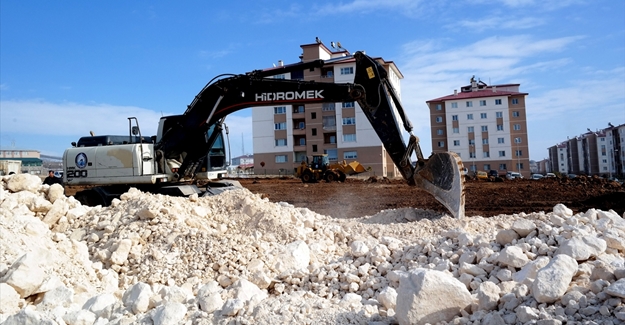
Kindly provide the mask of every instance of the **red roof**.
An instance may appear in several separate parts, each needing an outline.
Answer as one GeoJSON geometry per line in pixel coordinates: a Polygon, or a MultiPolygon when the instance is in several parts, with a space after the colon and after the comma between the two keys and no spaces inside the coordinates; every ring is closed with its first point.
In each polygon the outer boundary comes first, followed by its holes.
{"type": "Polygon", "coordinates": [[[491,88],[477,91],[464,92],[460,92],[455,95],[454,94],[434,99],[425,102],[443,101],[463,99],[492,97],[503,96],[524,95],[528,95],[528,93],[517,92],[501,90],[496,90],[496,91],[491,88]]]}

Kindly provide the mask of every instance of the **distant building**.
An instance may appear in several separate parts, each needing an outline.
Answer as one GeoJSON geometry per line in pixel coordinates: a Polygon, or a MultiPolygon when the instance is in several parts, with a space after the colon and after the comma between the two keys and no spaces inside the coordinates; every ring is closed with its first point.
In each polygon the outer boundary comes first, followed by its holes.
{"type": "Polygon", "coordinates": [[[529,150],[526,117],[525,99],[528,94],[519,91],[520,84],[487,85],[483,82],[471,78],[470,84],[462,87],[460,92],[456,91],[452,94],[426,101],[430,110],[432,146],[434,153],[449,151],[457,153],[463,161],[465,167],[474,172],[478,170],[498,170],[499,174],[504,174],[508,171],[518,171],[526,178],[530,178],[529,150]]]}
{"type": "MultiPolygon", "coordinates": [[[[253,128],[253,140],[255,164],[258,169],[295,171],[301,162],[314,155],[327,154],[331,163],[345,160],[349,162],[356,160],[366,166],[371,167],[374,174],[380,176],[394,177],[401,176],[381,142],[375,131],[357,103],[358,102],[314,103],[302,105],[281,105],[252,108],[253,128]]],[[[308,81],[336,83],[352,83],[355,75],[355,59],[348,51],[339,46],[329,48],[321,42],[301,45],[302,53],[300,57],[301,62],[308,62],[319,59],[325,60],[322,68],[313,70],[307,69],[273,76],[278,79],[292,79],[308,81]]],[[[394,62],[378,58],[374,58],[388,71],[388,79],[397,93],[401,96],[400,80],[404,77],[394,62]]]]}
{"type": "Polygon", "coordinates": [[[232,159],[232,164],[231,168],[235,169],[236,172],[253,172],[254,166],[254,159],[253,155],[244,155],[233,158],[232,159]]]}
{"type": "Polygon", "coordinates": [[[563,174],[575,174],[608,176],[615,176],[621,179],[625,173],[625,123],[618,126],[610,124],[608,128],[595,131],[588,129],[588,132],[567,140],[548,148],[550,164],[554,170],[563,174]]]}
{"type": "Polygon", "coordinates": [[[28,150],[14,149],[6,150],[2,149],[4,150],[0,150],[0,160],[20,160],[23,167],[41,167],[43,163],[42,158],[41,160],[40,152],[36,150],[28,150]]]}

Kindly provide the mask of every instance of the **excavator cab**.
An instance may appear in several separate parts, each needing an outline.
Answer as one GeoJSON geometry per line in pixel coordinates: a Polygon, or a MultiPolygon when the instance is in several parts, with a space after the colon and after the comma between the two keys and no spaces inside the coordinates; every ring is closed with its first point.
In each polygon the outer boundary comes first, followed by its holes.
{"type": "Polygon", "coordinates": [[[311,168],[315,169],[316,170],[320,170],[324,173],[329,164],[329,159],[328,155],[313,155],[312,158],[311,168]]]}

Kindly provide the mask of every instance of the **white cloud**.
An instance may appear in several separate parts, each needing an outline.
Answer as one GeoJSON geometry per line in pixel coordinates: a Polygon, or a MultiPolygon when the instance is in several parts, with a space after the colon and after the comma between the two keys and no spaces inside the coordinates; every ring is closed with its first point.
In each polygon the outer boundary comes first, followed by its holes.
{"type": "Polygon", "coordinates": [[[147,109],[131,106],[118,106],[106,104],[84,104],[68,102],[54,103],[42,100],[11,100],[0,102],[1,109],[0,128],[3,133],[35,135],[74,136],[81,136],[88,135],[90,130],[97,134],[128,134],[128,122],[127,117],[137,117],[143,134],[156,135],[156,130],[161,114],[147,109]]]}

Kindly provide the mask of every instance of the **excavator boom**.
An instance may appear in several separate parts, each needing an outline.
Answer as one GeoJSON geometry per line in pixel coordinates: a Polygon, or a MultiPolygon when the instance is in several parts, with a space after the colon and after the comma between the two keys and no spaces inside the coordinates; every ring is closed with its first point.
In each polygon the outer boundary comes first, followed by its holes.
{"type": "Polygon", "coordinates": [[[281,74],[291,71],[320,68],[324,63],[320,60],[295,64],[269,70],[259,70],[240,75],[230,75],[207,85],[195,98],[179,121],[164,133],[156,147],[166,157],[185,157],[181,169],[183,177],[193,177],[197,167],[213,144],[215,132],[208,132],[209,128],[219,131],[224,118],[229,114],[244,108],[259,106],[305,104],[316,103],[357,101],[392,160],[409,185],[416,186],[430,193],[449,210],[454,217],[461,219],[464,215],[464,180],[460,172],[462,165],[460,158],[454,153],[437,153],[425,160],[422,154],[417,137],[412,134],[412,126],[405,113],[398,96],[388,80],[386,69],[375,60],[362,52],[356,52],[353,56],[356,63],[354,82],[347,83],[320,82],[272,78],[273,75],[281,74]],[[397,120],[402,120],[403,127],[410,135],[407,145],[397,120]],[[413,166],[411,159],[413,153],[417,158],[417,164],[413,166]]]}

